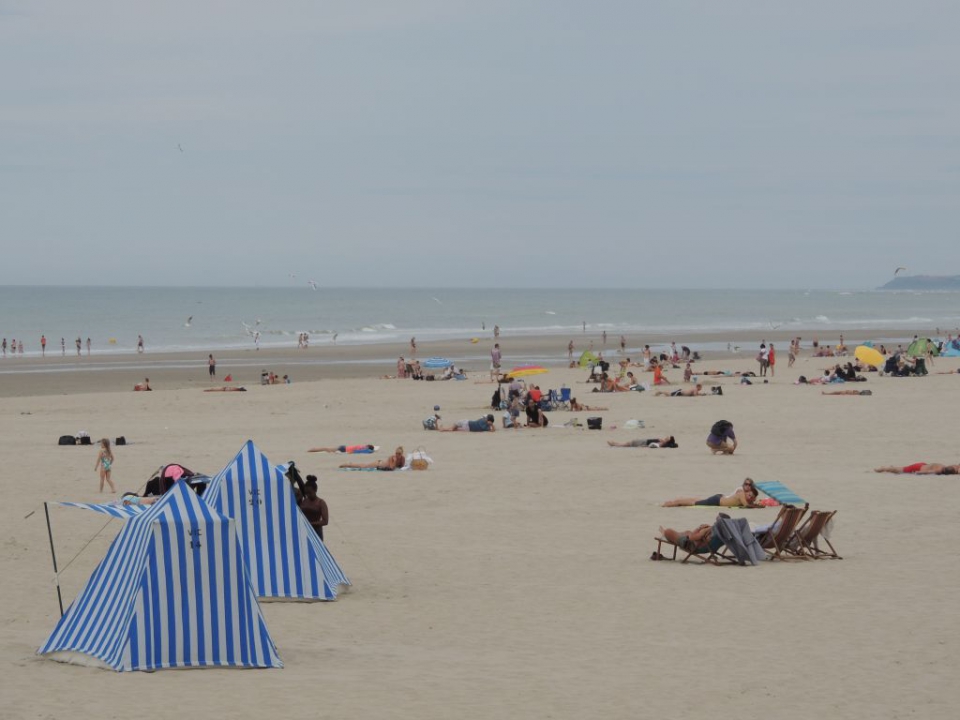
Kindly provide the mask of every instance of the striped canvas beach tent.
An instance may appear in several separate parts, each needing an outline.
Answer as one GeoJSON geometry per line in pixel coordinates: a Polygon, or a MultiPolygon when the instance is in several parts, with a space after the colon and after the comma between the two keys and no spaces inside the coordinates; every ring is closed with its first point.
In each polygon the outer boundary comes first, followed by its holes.
{"type": "Polygon", "coordinates": [[[298,507],[291,487],[281,467],[272,465],[252,441],[247,441],[233,461],[211,479],[202,498],[221,513],[235,520],[252,584],[260,598],[284,598],[302,600],[335,600],[338,585],[351,585],[339,566],[298,507]]]}
{"type": "Polygon", "coordinates": [[[234,522],[211,508],[185,483],[177,483],[159,501],[128,519],[87,583],[38,652],[55,660],[104,667],[119,671],[218,666],[251,667],[282,667],[246,570],[234,522]]]}

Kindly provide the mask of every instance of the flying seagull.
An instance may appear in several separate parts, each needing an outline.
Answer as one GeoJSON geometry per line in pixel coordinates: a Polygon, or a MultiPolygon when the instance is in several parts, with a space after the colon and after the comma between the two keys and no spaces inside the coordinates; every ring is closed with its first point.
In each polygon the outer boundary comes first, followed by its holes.
{"type": "Polygon", "coordinates": [[[899,272],[907,270],[907,268],[905,267],[900,267],[896,268],[894,275],[896,277],[899,272]]]}
{"type": "Polygon", "coordinates": [[[188,317],[188,318],[184,325],[184,327],[191,327],[191,324],[193,317],[192,315],[188,317]]]}
{"type": "Polygon", "coordinates": [[[178,148],[181,153],[183,153],[184,152],[182,148],[181,144],[178,143],[178,148]]]}
{"type": "Polygon", "coordinates": [[[314,280],[309,280],[307,285],[311,286],[314,291],[318,290],[317,289],[317,284],[314,280]]]}
{"type": "Polygon", "coordinates": [[[438,304],[442,305],[442,302],[436,297],[432,297],[433,300],[438,304]]]}

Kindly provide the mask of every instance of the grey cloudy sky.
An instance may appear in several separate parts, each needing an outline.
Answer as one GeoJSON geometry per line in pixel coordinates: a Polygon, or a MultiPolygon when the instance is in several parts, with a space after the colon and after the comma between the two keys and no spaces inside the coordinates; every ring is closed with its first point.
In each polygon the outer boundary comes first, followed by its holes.
{"type": "Polygon", "coordinates": [[[960,42],[960,4],[953,2],[564,2],[421,0],[350,2],[141,2],[0,0],[0,228],[4,251],[0,284],[284,285],[290,272],[325,285],[418,286],[867,288],[885,283],[900,264],[917,273],[960,273],[960,42]]]}

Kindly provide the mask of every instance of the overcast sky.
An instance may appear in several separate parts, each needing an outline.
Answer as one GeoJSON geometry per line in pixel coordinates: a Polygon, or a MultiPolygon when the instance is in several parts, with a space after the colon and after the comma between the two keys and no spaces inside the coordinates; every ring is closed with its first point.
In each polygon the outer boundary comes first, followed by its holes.
{"type": "Polygon", "coordinates": [[[901,264],[914,273],[960,273],[960,2],[642,2],[401,0],[268,2],[0,0],[0,284],[281,285],[310,278],[325,286],[387,286],[873,288],[887,281],[901,264]]]}

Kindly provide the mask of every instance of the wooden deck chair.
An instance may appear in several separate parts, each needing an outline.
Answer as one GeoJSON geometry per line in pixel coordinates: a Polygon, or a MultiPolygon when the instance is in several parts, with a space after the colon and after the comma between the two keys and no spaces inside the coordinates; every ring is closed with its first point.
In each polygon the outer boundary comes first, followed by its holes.
{"type": "Polygon", "coordinates": [[[684,557],[679,561],[683,564],[693,561],[700,564],[727,565],[737,564],[737,560],[726,555],[722,552],[724,546],[717,536],[711,533],[711,538],[706,547],[697,548],[683,547],[663,537],[656,536],[657,550],[652,554],[651,559],[676,561],[678,551],[685,553],[684,557]],[[664,545],[673,550],[670,558],[662,554],[662,550],[664,545]]]}
{"type": "Polygon", "coordinates": [[[810,514],[796,532],[795,540],[799,545],[800,551],[807,557],[818,559],[842,559],[823,532],[827,525],[834,517],[837,511],[811,511],[810,514]],[[822,549],[819,544],[821,540],[825,543],[829,550],[822,549]]]}
{"type": "Polygon", "coordinates": [[[804,559],[804,555],[789,551],[791,542],[795,541],[795,534],[802,518],[809,508],[809,504],[806,504],[801,508],[790,505],[782,505],[777,518],[767,531],[757,537],[758,542],[767,554],[768,559],[772,560],[777,559],[781,560],[804,559]]]}

